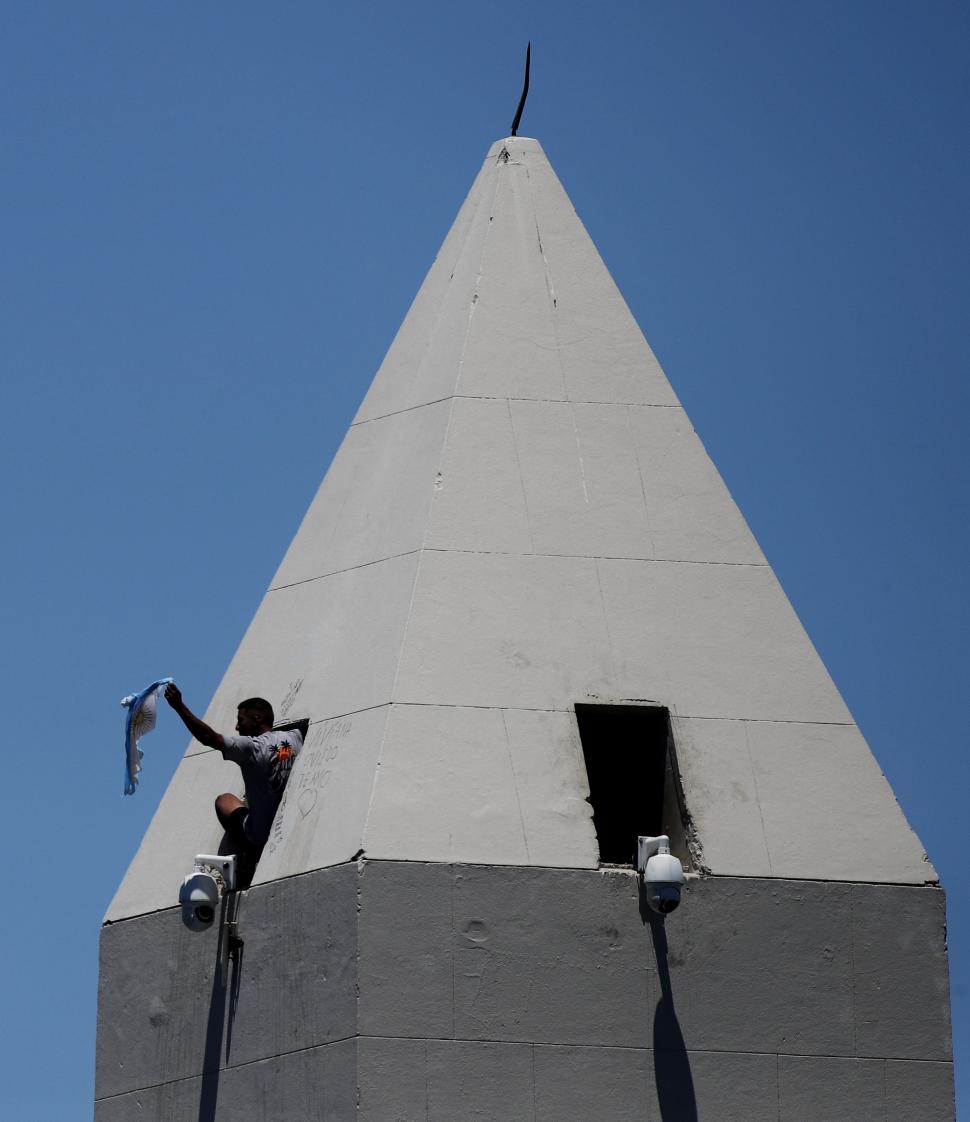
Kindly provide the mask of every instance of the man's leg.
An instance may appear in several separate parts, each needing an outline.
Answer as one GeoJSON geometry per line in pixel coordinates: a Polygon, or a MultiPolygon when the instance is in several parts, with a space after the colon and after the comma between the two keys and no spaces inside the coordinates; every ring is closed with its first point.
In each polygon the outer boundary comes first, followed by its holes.
{"type": "Polygon", "coordinates": [[[248,809],[243,801],[236,796],[225,792],[215,800],[215,810],[220,823],[223,827],[237,857],[237,888],[247,888],[251,883],[260,854],[247,837],[244,830],[244,824],[248,809]]]}
{"type": "Polygon", "coordinates": [[[215,810],[220,823],[232,840],[236,841],[238,836],[240,840],[244,840],[244,836],[241,832],[243,820],[247,809],[245,803],[237,796],[227,793],[223,793],[215,799],[215,810]]]}

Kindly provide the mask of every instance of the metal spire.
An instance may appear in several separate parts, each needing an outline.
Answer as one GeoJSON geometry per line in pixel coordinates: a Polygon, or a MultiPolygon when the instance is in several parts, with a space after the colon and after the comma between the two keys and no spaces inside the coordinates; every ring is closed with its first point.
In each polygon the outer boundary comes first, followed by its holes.
{"type": "Polygon", "coordinates": [[[510,134],[513,137],[517,135],[517,131],[523,110],[529,90],[531,47],[531,41],[528,41],[525,66],[525,74],[524,85],[515,115],[512,124],[510,134]]]}

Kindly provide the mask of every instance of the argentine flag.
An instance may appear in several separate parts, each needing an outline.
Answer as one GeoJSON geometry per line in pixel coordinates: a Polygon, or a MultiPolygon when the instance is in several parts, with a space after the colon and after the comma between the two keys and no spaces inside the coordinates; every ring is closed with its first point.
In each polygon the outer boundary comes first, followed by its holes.
{"type": "Polygon", "coordinates": [[[129,795],[134,794],[136,790],[143,754],[139,747],[140,738],[154,729],[156,722],[157,698],[162,689],[174,680],[170,677],[158,680],[138,693],[130,695],[122,699],[120,704],[127,709],[125,739],[126,772],[124,794],[129,795]]]}

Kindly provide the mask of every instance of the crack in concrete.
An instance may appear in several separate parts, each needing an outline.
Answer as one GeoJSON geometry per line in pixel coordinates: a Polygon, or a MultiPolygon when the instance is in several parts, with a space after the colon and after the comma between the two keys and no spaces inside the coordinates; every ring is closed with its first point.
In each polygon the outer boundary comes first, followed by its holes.
{"type": "Polygon", "coordinates": [[[519,791],[519,782],[514,760],[504,708],[500,713],[503,726],[506,748],[513,780],[513,790],[515,797],[522,836],[527,861],[531,864],[528,841],[519,791]]]}
{"type": "Polygon", "coordinates": [[[334,570],[296,581],[270,586],[267,590],[267,594],[296,587],[316,581],[343,574],[397,559],[421,553],[424,546],[400,553],[392,554],[369,561],[362,562],[342,569],[334,570]]]}
{"type": "Polygon", "coordinates": [[[751,722],[742,722],[742,730],[744,734],[746,752],[752,778],[752,783],[760,821],[765,854],[768,865],[769,877],[774,875],[772,866],[771,855],[761,799],[757,781],[757,773],[754,764],[749,735],[746,725],[751,722]]]}

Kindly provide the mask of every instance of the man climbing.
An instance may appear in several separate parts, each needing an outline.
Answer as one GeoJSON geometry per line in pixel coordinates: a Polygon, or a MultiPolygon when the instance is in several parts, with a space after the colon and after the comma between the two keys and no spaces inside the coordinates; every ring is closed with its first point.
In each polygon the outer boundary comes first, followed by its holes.
{"type": "Polygon", "coordinates": [[[249,885],[268,836],[295,758],[302,748],[302,734],[297,730],[273,731],[274,713],[271,704],[260,697],[243,700],[238,707],[236,727],[237,736],[223,736],[202,721],[184,704],[180,690],[172,683],[165,688],[165,698],[181,719],[192,736],[202,744],[220,751],[224,758],[240,765],[245,785],[245,801],[230,793],[220,794],[215,801],[216,814],[237,855],[237,878],[241,888],[249,885]]]}

